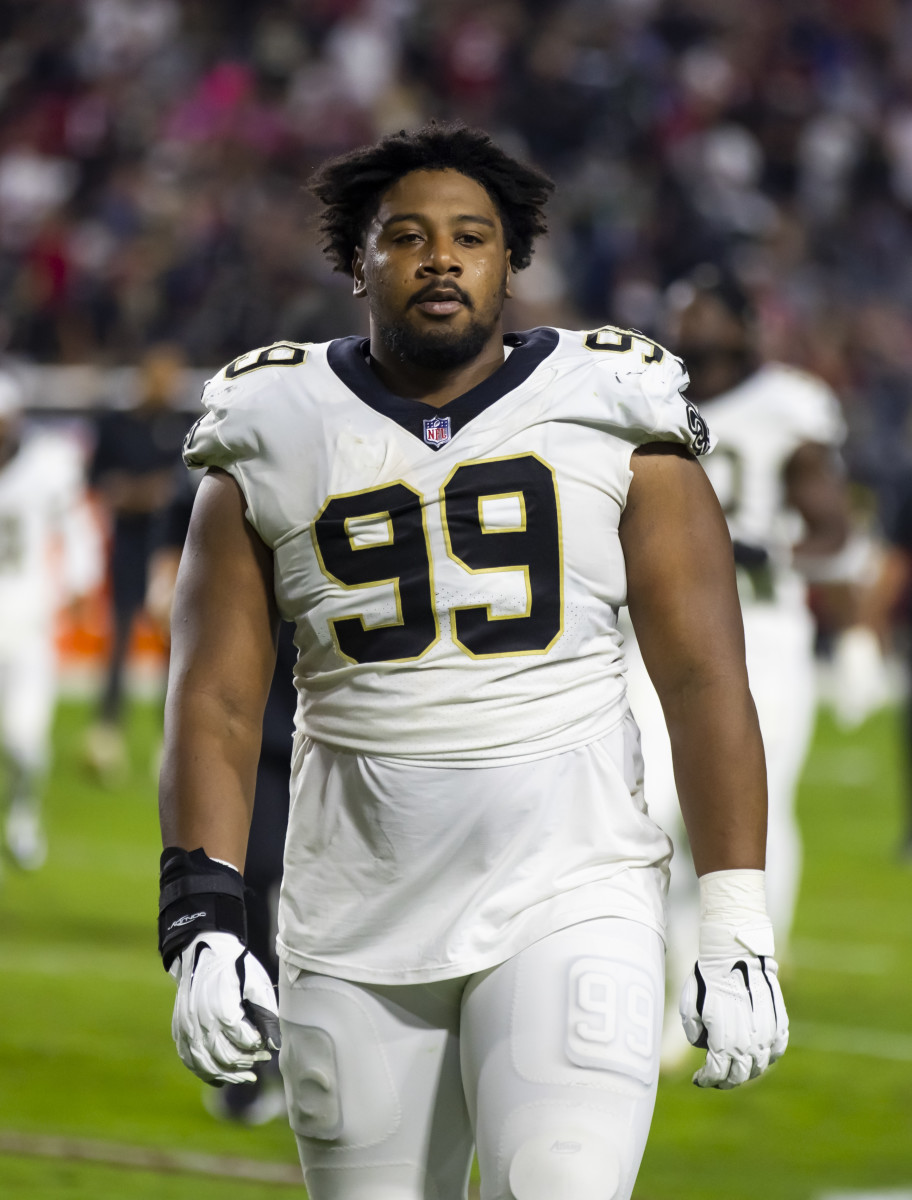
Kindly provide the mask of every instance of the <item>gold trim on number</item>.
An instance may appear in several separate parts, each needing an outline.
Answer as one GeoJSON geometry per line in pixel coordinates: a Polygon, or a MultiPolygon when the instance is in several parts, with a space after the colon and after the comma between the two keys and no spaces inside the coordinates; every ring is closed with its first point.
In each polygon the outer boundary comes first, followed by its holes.
{"type": "MultiPolygon", "coordinates": [[[[455,465],[440,487],[440,508],[444,537],[448,556],[469,574],[476,575],[523,571],[527,601],[525,613],[492,614],[492,604],[476,604],[456,606],[450,609],[451,635],[455,644],[471,659],[485,659],[542,655],[549,652],[564,633],[564,564],[561,505],[554,468],[536,453],[527,451],[515,454],[468,461],[455,465]],[[453,550],[446,512],[446,487],[461,467],[516,460],[533,457],[548,469],[552,479],[557,520],[559,605],[560,606],[559,629],[546,647],[533,650],[475,653],[458,637],[456,625],[457,613],[465,610],[485,608],[488,621],[506,621],[518,619],[527,619],[531,616],[532,594],[528,564],[473,569],[453,550]]],[[[515,531],[491,530],[490,533],[515,531]]],[[[525,502],[523,498],[523,514],[525,519],[525,502]]],[[[509,492],[502,495],[512,495],[516,492],[509,492]]]]}
{"type": "Polygon", "coordinates": [[[491,534],[516,532],[523,533],[527,531],[527,518],[525,496],[522,491],[512,491],[508,492],[484,494],[478,496],[478,520],[482,534],[491,534]],[[483,505],[485,501],[501,499],[508,499],[514,497],[518,499],[520,508],[520,524],[515,526],[501,526],[489,529],[485,525],[483,510],[483,505]]]}

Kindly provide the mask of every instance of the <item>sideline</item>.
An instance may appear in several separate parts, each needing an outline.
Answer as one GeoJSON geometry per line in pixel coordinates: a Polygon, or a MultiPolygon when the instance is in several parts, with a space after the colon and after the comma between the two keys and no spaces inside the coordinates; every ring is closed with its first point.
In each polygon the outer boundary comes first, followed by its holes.
{"type": "Polygon", "coordinates": [[[857,1191],[847,1192],[843,1191],[837,1192],[830,1192],[817,1197],[816,1200],[912,1200],[912,1191],[905,1189],[898,1190],[857,1191]]]}
{"type": "MultiPolygon", "coordinates": [[[[793,1022],[790,1032],[792,1045],[799,1049],[867,1057],[892,1061],[912,1062],[912,1035],[868,1028],[859,1028],[800,1020],[793,1022]]],[[[900,1193],[900,1200],[905,1200],[907,1193],[900,1193]]],[[[864,1200],[865,1193],[859,1193],[859,1200],[864,1200]]]]}
{"type": "MultiPolygon", "coordinates": [[[[293,1187],[304,1196],[302,1172],[297,1165],[188,1152],[171,1151],[75,1138],[21,1133],[0,1130],[0,1154],[75,1162],[88,1162],[160,1173],[200,1175],[293,1187]]],[[[469,1187],[469,1200],[478,1200],[478,1185],[473,1179],[469,1187]]]]}
{"type": "Polygon", "coordinates": [[[787,966],[803,970],[814,970],[838,974],[861,975],[885,975],[894,969],[897,957],[897,949],[894,945],[851,942],[843,942],[797,938],[790,941],[787,957],[787,966]]]}
{"type": "Polygon", "coordinates": [[[296,1187],[303,1192],[303,1180],[300,1167],[296,1165],[207,1154],[141,1147],[76,1138],[0,1131],[0,1154],[77,1162],[81,1161],[165,1173],[193,1174],[296,1187]]]}

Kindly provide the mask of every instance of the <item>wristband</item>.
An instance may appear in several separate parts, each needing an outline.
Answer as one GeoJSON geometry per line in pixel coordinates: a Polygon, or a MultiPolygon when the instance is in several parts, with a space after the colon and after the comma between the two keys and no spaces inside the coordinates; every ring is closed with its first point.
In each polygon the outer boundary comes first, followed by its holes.
{"type": "Polygon", "coordinates": [[[247,928],[243,878],[234,868],[209,858],[201,847],[190,852],[178,847],[167,847],[162,853],[160,862],[159,949],[166,971],[185,947],[200,933],[206,931],[228,932],[236,936],[243,945],[247,945],[247,928]]]}
{"type": "Polygon", "coordinates": [[[772,956],[774,952],[773,932],[766,908],[764,871],[753,869],[733,869],[707,873],[699,878],[700,896],[700,941],[699,958],[704,959],[727,956],[739,946],[758,956],[772,956]]]}

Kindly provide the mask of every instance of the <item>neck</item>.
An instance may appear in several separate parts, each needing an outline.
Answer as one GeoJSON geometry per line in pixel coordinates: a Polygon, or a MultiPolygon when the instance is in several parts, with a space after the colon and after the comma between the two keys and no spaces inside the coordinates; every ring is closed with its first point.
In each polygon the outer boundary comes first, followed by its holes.
{"type": "Polygon", "coordinates": [[[503,332],[499,325],[478,355],[468,362],[454,368],[443,370],[421,367],[390,352],[378,335],[372,323],[370,344],[371,366],[387,388],[398,396],[419,401],[432,407],[439,408],[474,388],[495,372],[504,363],[503,332]]]}

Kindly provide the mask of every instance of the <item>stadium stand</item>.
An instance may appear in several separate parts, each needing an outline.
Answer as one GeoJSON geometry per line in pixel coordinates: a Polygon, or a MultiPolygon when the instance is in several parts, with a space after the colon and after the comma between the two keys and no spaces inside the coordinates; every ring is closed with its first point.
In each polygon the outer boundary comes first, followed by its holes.
{"type": "Polygon", "coordinates": [[[606,318],[651,330],[664,288],[697,262],[715,259],[734,268],[760,304],[767,354],[808,367],[837,387],[851,423],[850,464],[856,478],[877,486],[887,521],[910,453],[905,435],[912,357],[907,260],[912,249],[912,112],[907,83],[912,54],[912,13],[898,2],[728,5],[722,0],[525,0],[280,0],[210,4],[192,0],[10,0],[0,10],[0,295],[7,351],[34,363],[129,363],[152,340],[179,336],[191,362],[208,367],[274,338],[322,339],[364,320],[342,278],[328,276],[312,237],[302,183],[316,161],[433,115],[475,121],[552,172],[560,184],[550,245],[521,286],[516,318],[596,324],[606,318]]]}

